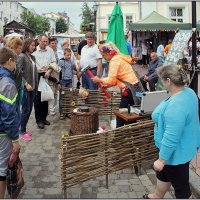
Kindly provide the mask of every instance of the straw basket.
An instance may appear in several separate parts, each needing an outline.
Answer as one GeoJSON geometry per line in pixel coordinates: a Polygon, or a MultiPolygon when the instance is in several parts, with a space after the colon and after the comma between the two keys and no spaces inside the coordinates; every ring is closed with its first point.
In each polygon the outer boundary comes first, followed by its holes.
{"type": "Polygon", "coordinates": [[[70,134],[73,135],[87,134],[91,133],[95,133],[98,129],[99,126],[98,111],[97,109],[93,107],[89,107],[89,112],[72,112],[71,119],[71,123],[70,134]]]}

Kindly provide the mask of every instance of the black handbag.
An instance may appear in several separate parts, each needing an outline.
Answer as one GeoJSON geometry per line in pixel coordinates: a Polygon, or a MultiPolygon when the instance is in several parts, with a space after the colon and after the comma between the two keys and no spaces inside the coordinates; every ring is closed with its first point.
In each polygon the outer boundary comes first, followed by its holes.
{"type": "Polygon", "coordinates": [[[7,182],[7,190],[10,198],[12,199],[16,199],[20,193],[21,190],[24,185],[23,168],[22,163],[18,155],[16,159],[16,161],[12,164],[14,165],[10,166],[8,164],[8,169],[6,178],[7,182]]]}

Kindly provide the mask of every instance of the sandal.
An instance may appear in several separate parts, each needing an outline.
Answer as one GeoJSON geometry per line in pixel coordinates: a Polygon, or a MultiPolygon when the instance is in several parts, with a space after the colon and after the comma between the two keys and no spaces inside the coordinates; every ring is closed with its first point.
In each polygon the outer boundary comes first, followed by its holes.
{"type": "Polygon", "coordinates": [[[143,199],[150,199],[148,195],[149,194],[144,194],[143,197],[143,199]]]}

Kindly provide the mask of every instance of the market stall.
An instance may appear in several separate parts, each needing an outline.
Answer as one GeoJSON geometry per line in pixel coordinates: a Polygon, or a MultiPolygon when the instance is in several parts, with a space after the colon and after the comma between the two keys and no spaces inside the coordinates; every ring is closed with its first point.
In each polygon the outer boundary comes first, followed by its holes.
{"type": "Polygon", "coordinates": [[[164,41],[165,45],[169,39],[173,39],[176,31],[177,29],[184,30],[190,30],[191,28],[191,24],[187,23],[182,23],[174,21],[165,17],[161,15],[155,11],[152,12],[152,13],[140,20],[136,22],[129,25],[129,30],[131,31],[133,50],[133,54],[138,57],[140,57],[139,54],[141,53],[140,46],[140,41],[146,41],[148,46],[155,52],[160,41],[164,41]]]}

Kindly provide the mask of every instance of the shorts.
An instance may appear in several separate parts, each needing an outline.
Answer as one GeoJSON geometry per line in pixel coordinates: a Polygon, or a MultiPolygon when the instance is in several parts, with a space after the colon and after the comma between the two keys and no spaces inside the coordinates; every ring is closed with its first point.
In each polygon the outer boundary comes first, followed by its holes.
{"type": "Polygon", "coordinates": [[[156,176],[158,180],[165,182],[171,182],[172,185],[175,191],[175,194],[176,198],[181,199],[187,199],[191,196],[191,192],[189,184],[189,162],[186,162],[188,163],[177,165],[165,165],[162,171],[158,172],[156,172],[156,176]]]}
{"type": "Polygon", "coordinates": [[[6,176],[8,167],[8,161],[12,153],[12,150],[13,148],[11,140],[6,136],[1,136],[0,139],[0,176],[6,176]]]}

